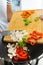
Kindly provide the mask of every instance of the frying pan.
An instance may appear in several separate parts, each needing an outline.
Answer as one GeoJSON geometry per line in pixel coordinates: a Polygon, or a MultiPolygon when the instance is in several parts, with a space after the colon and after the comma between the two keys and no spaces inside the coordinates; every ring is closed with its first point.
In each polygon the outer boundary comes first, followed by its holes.
{"type": "Polygon", "coordinates": [[[21,61],[15,62],[9,58],[7,54],[8,54],[7,49],[7,43],[4,43],[3,40],[2,40],[4,35],[9,35],[10,33],[10,31],[2,31],[4,32],[0,33],[0,56],[2,59],[3,57],[5,61],[13,63],[23,63],[28,62],[33,59],[37,58],[39,56],[43,53],[43,44],[37,44],[33,46],[32,46],[29,44],[27,44],[28,49],[30,50],[29,53],[31,57],[31,59],[26,61],[21,61]]]}

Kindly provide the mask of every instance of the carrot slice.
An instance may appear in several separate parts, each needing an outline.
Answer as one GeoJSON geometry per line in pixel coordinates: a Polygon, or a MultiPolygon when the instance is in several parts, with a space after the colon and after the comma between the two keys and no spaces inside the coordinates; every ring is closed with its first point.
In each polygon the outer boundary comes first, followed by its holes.
{"type": "Polygon", "coordinates": [[[22,11],[24,12],[20,15],[24,18],[28,18],[31,14],[33,14],[35,10],[30,10],[28,11],[22,11]]]}
{"type": "Polygon", "coordinates": [[[37,42],[38,41],[32,38],[28,38],[27,40],[28,44],[29,42],[32,46],[35,45],[37,42]]]}

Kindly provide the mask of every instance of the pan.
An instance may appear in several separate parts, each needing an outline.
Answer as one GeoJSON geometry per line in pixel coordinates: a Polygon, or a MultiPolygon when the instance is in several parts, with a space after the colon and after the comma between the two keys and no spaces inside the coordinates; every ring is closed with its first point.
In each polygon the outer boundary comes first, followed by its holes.
{"type": "Polygon", "coordinates": [[[11,34],[10,33],[10,31],[2,31],[4,32],[0,33],[1,36],[0,39],[1,37],[0,42],[0,57],[5,59],[3,60],[9,62],[10,62],[14,64],[17,63],[23,63],[28,62],[31,60],[35,59],[40,56],[43,52],[43,44],[37,44],[33,46],[32,46],[29,44],[27,44],[27,46],[30,51],[29,52],[30,57],[31,55],[31,59],[29,61],[29,59],[25,61],[20,61],[16,62],[13,60],[9,58],[7,54],[8,54],[7,49],[8,51],[7,47],[7,43],[5,42],[3,42],[3,36],[11,34]]]}

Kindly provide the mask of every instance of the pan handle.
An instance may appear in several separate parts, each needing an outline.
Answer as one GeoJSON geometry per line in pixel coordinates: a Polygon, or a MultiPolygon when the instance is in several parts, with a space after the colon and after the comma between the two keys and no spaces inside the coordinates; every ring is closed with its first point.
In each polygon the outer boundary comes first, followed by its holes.
{"type": "Polygon", "coordinates": [[[13,65],[15,64],[11,61],[10,63],[13,65]]]}
{"type": "Polygon", "coordinates": [[[11,64],[14,65],[14,64],[11,60],[11,64]]]}

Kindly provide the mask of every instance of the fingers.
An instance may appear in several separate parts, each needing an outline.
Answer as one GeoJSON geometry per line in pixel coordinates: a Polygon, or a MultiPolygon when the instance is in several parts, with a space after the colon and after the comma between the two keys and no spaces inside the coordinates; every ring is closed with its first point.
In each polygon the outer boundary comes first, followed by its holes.
{"type": "Polygon", "coordinates": [[[2,31],[3,30],[0,30],[0,34],[2,31]]]}

